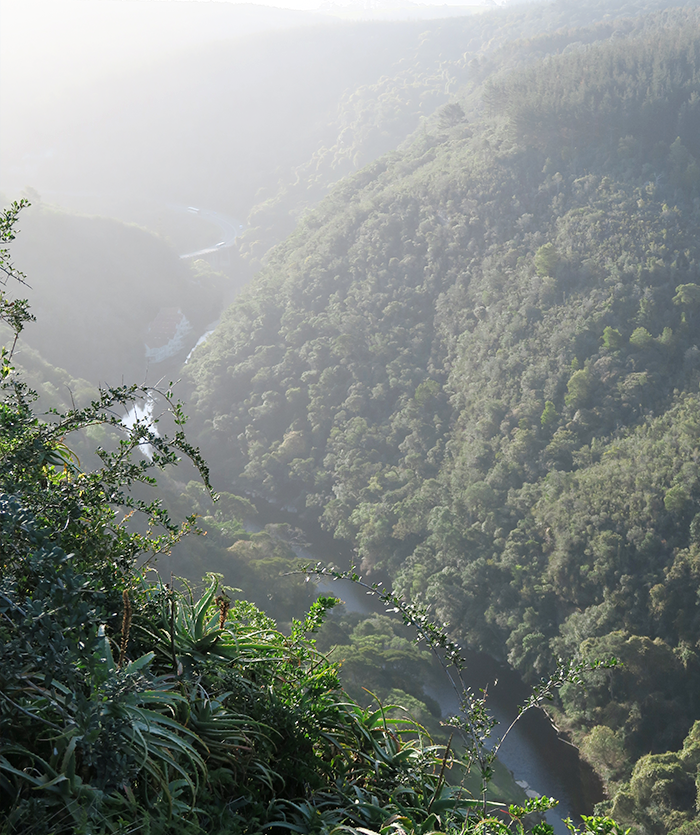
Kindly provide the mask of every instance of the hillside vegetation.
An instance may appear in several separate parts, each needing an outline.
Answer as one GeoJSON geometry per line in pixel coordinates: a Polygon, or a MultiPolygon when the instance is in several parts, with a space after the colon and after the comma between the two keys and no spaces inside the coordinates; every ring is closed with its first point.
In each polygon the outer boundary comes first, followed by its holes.
{"type": "Polygon", "coordinates": [[[508,661],[530,679],[549,672],[559,656],[615,654],[624,664],[617,670],[592,675],[585,695],[565,690],[556,710],[608,784],[614,813],[641,833],[691,833],[697,825],[695,775],[699,695],[700,473],[697,460],[700,369],[700,254],[697,241],[700,216],[700,17],[692,7],[520,41],[473,77],[448,109],[403,149],[383,157],[339,185],[269,257],[269,263],[188,367],[197,436],[222,482],[313,518],[355,545],[364,570],[391,576],[412,599],[424,603],[464,641],[508,661]]]}
{"type": "MultiPolygon", "coordinates": [[[[308,129],[308,145],[298,146],[297,159],[287,168],[281,165],[274,179],[257,176],[260,188],[248,213],[248,226],[240,248],[253,267],[258,269],[268,249],[292,232],[300,218],[323,197],[334,183],[401,145],[416,129],[455,118],[454,103],[449,100],[466,84],[476,84],[495,71],[612,36],[628,35],[639,23],[638,16],[674,5],[666,0],[639,3],[607,2],[578,3],[563,0],[546,4],[528,4],[447,20],[401,25],[364,24],[353,29],[335,29],[320,35],[377,51],[370,65],[364,59],[359,67],[350,61],[346,86],[315,123],[317,128],[327,120],[322,130],[309,130],[314,121],[306,118],[304,131],[295,132],[295,146],[308,129]],[[372,78],[370,70],[384,61],[372,78]],[[581,26],[592,26],[587,32],[581,26]]],[[[315,66],[326,66],[314,51],[319,35],[308,39],[309,53],[315,66]]],[[[286,158],[290,151],[286,146],[282,154],[275,150],[275,159],[286,158]]],[[[342,47],[343,57],[352,57],[352,48],[342,47]]],[[[310,90],[320,81],[311,79],[310,90]]]]}

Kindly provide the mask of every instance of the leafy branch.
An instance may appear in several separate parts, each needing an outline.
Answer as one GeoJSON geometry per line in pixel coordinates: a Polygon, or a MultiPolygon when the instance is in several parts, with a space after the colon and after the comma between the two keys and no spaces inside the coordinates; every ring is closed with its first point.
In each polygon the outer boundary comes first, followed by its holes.
{"type": "MultiPolygon", "coordinates": [[[[349,580],[380,599],[389,613],[399,614],[405,624],[414,627],[418,633],[418,640],[423,640],[439,662],[459,700],[462,715],[450,718],[446,724],[458,730],[467,744],[464,759],[468,771],[474,764],[478,767],[482,783],[482,800],[484,814],[486,810],[486,791],[494,773],[493,764],[503,743],[524,713],[553,699],[557,689],[568,682],[582,687],[585,683],[584,674],[597,669],[614,667],[618,663],[616,659],[585,661],[559,659],[555,672],[534,687],[530,696],[518,710],[518,714],[501,737],[489,749],[488,742],[498,721],[487,710],[487,691],[483,689],[478,697],[464,682],[463,673],[467,663],[458,644],[448,636],[445,623],[442,627],[436,624],[425,608],[408,602],[379,583],[368,583],[352,568],[345,572],[318,562],[315,566],[304,566],[302,570],[307,576],[331,578],[335,580],[349,580]]],[[[549,809],[558,802],[551,798],[545,801],[549,809]]],[[[529,804],[528,811],[535,811],[529,804]]]]}

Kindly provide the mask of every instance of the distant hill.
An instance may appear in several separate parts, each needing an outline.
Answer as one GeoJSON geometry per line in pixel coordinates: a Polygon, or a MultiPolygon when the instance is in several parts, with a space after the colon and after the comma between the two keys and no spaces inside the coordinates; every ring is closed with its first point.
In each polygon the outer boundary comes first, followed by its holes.
{"type": "MultiPolygon", "coordinates": [[[[325,24],[320,26],[222,40],[191,48],[149,63],[124,64],[117,73],[69,88],[70,95],[56,94],[44,107],[28,106],[11,93],[6,98],[6,120],[2,135],[2,188],[6,192],[32,185],[49,200],[56,195],[113,195],[206,206],[245,218],[261,186],[275,187],[279,178],[309,158],[320,142],[330,143],[329,127],[343,92],[374,82],[414,49],[424,24],[325,24]]],[[[14,70],[3,73],[9,86],[14,70]]]]}
{"type": "Polygon", "coordinates": [[[199,206],[231,214],[252,227],[243,252],[257,264],[270,245],[284,238],[334,182],[398,146],[472,77],[487,70],[488,58],[516,38],[532,38],[570,26],[583,26],[669,6],[668,0],[654,0],[634,7],[622,2],[527,4],[450,20],[346,23],[278,10],[219,3],[185,2],[132,2],[72,0],[45,8],[35,0],[3,0],[0,84],[4,115],[0,127],[0,189],[12,197],[31,186],[48,201],[91,214],[113,214],[124,220],[142,220],[141,204],[199,206]]]}
{"type": "MultiPolygon", "coordinates": [[[[124,380],[143,382],[146,374],[145,343],[148,327],[162,307],[181,307],[194,326],[192,345],[207,324],[218,315],[223,289],[219,279],[210,275],[196,275],[166,243],[146,230],[109,219],[74,215],[38,205],[22,213],[20,223],[21,233],[11,246],[14,261],[28,277],[29,286],[23,289],[39,322],[26,328],[19,346],[20,355],[24,340],[50,363],[94,384],[100,382],[116,385],[124,380]]],[[[149,382],[154,383],[160,375],[155,365],[148,373],[149,382]]]]}
{"type": "Polygon", "coordinates": [[[64,0],[1,0],[0,5],[4,30],[0,33],[2,78],[0,85],[6,105],[14,98],[31,95],[36,107],[44,107],[53,95],[87,82],[93,83],[114,72],[123,72],[125,66],[146,67],[179,52],[223,40],[247,37],[258,32],[306,26],[326,19],[312,13],[250,3],[204,2],[192,0],[64,0]],[[85,67],[90,67],[90,78],[85,77],[85,67]]]}

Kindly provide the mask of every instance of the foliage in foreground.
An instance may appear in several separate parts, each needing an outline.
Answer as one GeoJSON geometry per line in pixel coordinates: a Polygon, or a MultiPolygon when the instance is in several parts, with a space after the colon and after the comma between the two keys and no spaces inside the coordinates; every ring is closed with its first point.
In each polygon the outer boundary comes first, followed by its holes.
{"type": "MultiPolygon", "coordinates": [[[[0,434],[0,833],[112,833],[377,832],[393,835],[438,832],[523,832],[526,813],[549,807],[547,798],[507,810],[470,796],[445,781],[450,751],[433,746],[418,724],[390,717],[386,708],[363,709],[340,691],[336,667],[315,650],[312,637],[335,598],[319,598],[302,621],[293,621],[291,635],[280,634],[272,620],[250,603],[231,600],[214,575],[201,595],[148,580],[148,572],[135,569],[136,557],[165,550],[195,525],[192,518],[177,526],[159,504],[134,501],[127,488],[154,480],[152,473],[188,455],[207,483],[207,467],[183,435],[180,406],[166,393],[176,426],[174,437],[158,437],[146,423],[137,421],[130,430],[122,428],[115,407],[148,393],[132,387],[107,390],[85,408],[38,417],[32,410],[33,395],[14,374],[11,349],[2,352],[0,434]],[[117,440],[113,451],[99,450],[102,466],[92,473],[82,472],[65,436],[95,423],[112,429],[117,440]],[[142,515],[148,524],[137,533],[129,527],[132,514],[142,515]],[[151,446],[151,459],[131,457],[143,443],[151,446]]],[[[0,317],[18,333],[29,318],[26,304],[10,300],[0,293],[0,317]]],[[[612,820],[584,819],[584,832],[618,833],[612,820]]],[[[19,204],[2,215],[2,241],[10,241],[19,204]]],[[[1,265],[7,275],[22,278],[15,273],[4,251],[1,265]]],[[[542,835],[552,830],[538,823],[531,831],[542,835]]]]}

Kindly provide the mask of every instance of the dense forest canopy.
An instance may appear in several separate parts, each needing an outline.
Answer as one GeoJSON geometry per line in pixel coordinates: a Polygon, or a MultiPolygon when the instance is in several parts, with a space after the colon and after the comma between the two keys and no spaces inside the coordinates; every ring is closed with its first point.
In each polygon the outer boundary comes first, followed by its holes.
{"type": "Polygon", "coordinates": [[[394,577],[410,598],[425,603],[464,641],[507,660],[528,677],[546,673],[560,655],[613,652],[625,663],[621,670],[592,679],[586,695],[564,693],[559,716],[609,782],[614,813],[650,832],[686,831],[695,814],[694,758],[678,753],[698,714],[698,564],[700,495],[697,468],[698,348],[700,176],[698,130],[700,17],[688,8],[522,40],[496,65],[493,57],[434,122],[401,150],[383,157],[339,185],[281,246],[188,367],[197,432],[205,450],[216,451],[215,476],[242,490],[315,519],[354,545],[364,570],[394,577]],[[663,771],[674,756],[675,778],[663,771]]]}

